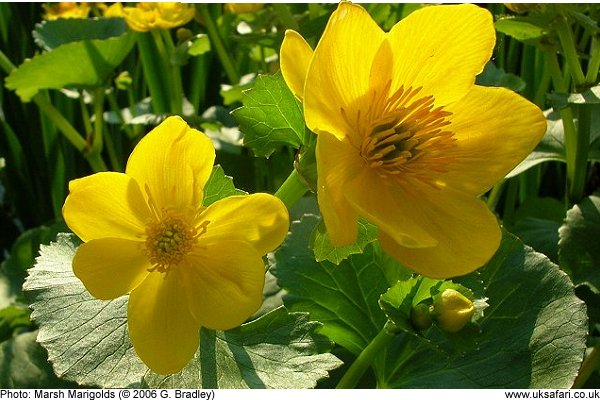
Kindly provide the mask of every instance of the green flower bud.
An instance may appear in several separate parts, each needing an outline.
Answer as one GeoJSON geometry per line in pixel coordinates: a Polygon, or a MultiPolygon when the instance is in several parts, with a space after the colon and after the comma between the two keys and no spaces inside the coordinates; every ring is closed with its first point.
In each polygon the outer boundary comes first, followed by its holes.
{"type": "Polygon", "coordinates": [[[430,306],[425,304],[421,303],[413,307],[412,306],[410,317],[411,323],[415,329],[420,331],[424,330],[428,328],[432,325],[432,320],[430,314],[430,306]]]}
{"type": "Polygon", "coordinates": [[[115,83],[116,87],[120,90],[127,90],[127,89],[132,83],[132,79],[128,72],[126,71],[122,71],[115,79],[115,83]]]}
{"type": "Polygon", "coordinates": [[[538,4],[534,3],[504,3],[505,6],[510,10],[516,13],[517,13],[521,14],[534,9],[538,7],[538,4]]]}
{"type": "Polygon", "coordinates": [[[189,40],[192,39],[193,35],[192,31],[186,28],[178,28],[176,32],[176,36],[179,43],[181,43],[189,40]]]}
{"type": "Polygon", "coordinates": [[[438,326],[443,330],[450,333],[454,333],[458,332],[466,326],[470,322],[472,317],[475,312],[475,307],[472,301],[459,292],[453,289],[446,289],[441,293],[434,297],[434,302],[433,306],[438,326]]]}

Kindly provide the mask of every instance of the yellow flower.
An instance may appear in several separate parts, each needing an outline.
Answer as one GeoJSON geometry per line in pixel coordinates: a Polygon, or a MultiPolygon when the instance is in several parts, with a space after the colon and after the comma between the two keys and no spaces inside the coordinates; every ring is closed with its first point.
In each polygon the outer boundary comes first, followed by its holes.
{"type": "Polygon", "coordinates": [[[469,273],[486,263],[499,247],[501,233],[496,218],[478,198],[530,153],[545,132],[546,123],[542,113],[536,106],[507,89],[475,86],[475,79],[491,56],[495,41],[492,17],[488,11],[473,5],[430,6],[416,11],[398,23],[387,33],[381,30],[361,6],[343,1],[330,18],[322,37],[314,51],[297,32],[287,31],[281,50],[281,69],[288,86],[303,103],[307,126],[317,134],[318,203],[333,245],[348,245],[357,239],[357,219],[362,216],[378,227],[379,241],[384,250],[407,266],[424,275],[443,278],[469,273]]]}
{"type": "Polygon", "coordinates": [[[118,2],[117,2],[107,6],[106,4],[102,3],[97,4],[97,7],[102,10],[102,13],[104,17],[109,18],[115,18],[122,17],[124,16],[122,3],[118,2]]]}
{"type": "Polygon", "coordinates": [[[242,324],[261,305],[265,271],[262,256],[276,248],[285,238],[289,223],[287,210],[279,199],[266,194],[227,197],[206,207],[202,206],[204,187],[211,174],[215,153],[210,139],[199,131],[189,128],[180,117],[170,117],[141,140],[130,156],[125,173],[103,172],[71,181],[69,187],[70,192],[63,207],[63,215],[69,227],[84,242],[78,249],[73,261],[73,270],[93,296],[100,299],[111,299],[130,293],[128,303],[128,329],[134,349],[147,366],[161,374],[176,373],[187,364],[198,348],[200,326],[223,331],[242,324]]]}
{"type": "Polygon", "coordinates": [[[224,8],[227,12],[239,14],[242,13],[251,13],[256,11],[264,7],[264,3],[225,3],[224,8]]]}
{"type": "Polygon", "coordinates": [[[61,18],[87,18],[89,13],[91,9],[89,3],[85,2],[80,3],[76,2],[60,2],[58,3],[44,4],[43,7],[46,13],[43,18],[47,20],[55,20],[61,18]]]}
{"type": "Polygon", "coordinates": [[[144,32],[156,29],[171,29],[188,23],[195,16],[195,10],[192,5],[172,2],[141,2],[136,4],[136,7],[123,7],[123,14],[128,25],[132,29],[136,31],[144,32]]]}

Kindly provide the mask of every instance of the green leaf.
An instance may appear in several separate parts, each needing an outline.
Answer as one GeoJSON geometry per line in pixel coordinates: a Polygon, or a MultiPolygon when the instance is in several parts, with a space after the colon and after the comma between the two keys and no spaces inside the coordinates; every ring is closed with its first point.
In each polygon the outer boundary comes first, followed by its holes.
{"type": "Polygon", "coordinates": [[[226,332],[215,332],[203,330],[200,353],[182,372],[167,379],[151,374],[135,353],[127,332],[127,295],[107,302],[93,298],[74,274],[71,265],[77,244],[73,234],[59,234],[55,243],[42,247],[35,267],[30,270],[24,288],[31,300],[32,318],[39,326],[38,342],[48,351],[49,358],[57,375],[82,385],[106,387],[136,387],[146,384],[168,387],[231,387],[314,387],[319,379],[327,377],[328,371],[341,365],[338,359],[330,354],[318,354],[331,348],[331,342],[313,332],[318,324],[306,321],[306,315],[289,315],[281,308],[240,327],[226,332]]]}
{"type": "Polygon", "coordinates": [[[512,170],[505,178],[508,179],[516,176],[534,166],[544,162],[553,161],[558,161],[566,163],[564,131],[562,121],[557,113],[546,111],[545,114],[547,118],[547,129],[543,138],[530,155],[512,170]]]}
{"type": "Polygon", "coordinates": [[[504,71],[503,69],[499,68],[491,61],[486,64],[486,65],[483,71],[476,79],[476,84],[483,86],[505,87],[518,92],[522,91],[525,88],[526,84],[522,79],[515,75],[504,71]]]}
{"type": "Polygon", "coordinates": [[[15,90],[23,102],[27,102],[42,89],[59,89],[67,87],[95,87],[105,84],[116,66],[120,64],[132,48],[134,44],[134,35],[128,34],[103,40],[87,40],[65,44],[47,53],[37,55],[23,63],[6,78],[6,87],[15,90]]]}
{"type": "Polygon", "coordinates": [[[229,196],[236,195],[243,195],[247,193],[234,187],[233,179],[229,176],[225,175],[221,165],[215,165],[213,169],[212,173],[204,189],[204,196],[203,205],[207,207],[216,201],[229,196]]]}
{"type": "Polygon", "coordinates": [[[590,196],[568,211],[565,223],[560,227],[559,234],[560,238],[559,245],[559,259],[561,267],[570,272],[575,285],[587,285],[594,293],[600,293],[600,243],[598,239],[600,235],[600,196],[590,196]]]}
{"type": "Polygon", "coordinates": [[[287,87],[280,72],[274,75],[261,75],[257,78],[253,88],[245,92],[243,106],[231,112],[239,123],[240,129],[245,135],[244,144],[252,149],[257,156],[268,156],[285,144],[297,148],[306,142],[305,138],[306,132],[303,114],[301,105],[287,87]]]}
{"type": "MultiPolygon", "coordinates": [[[[478,348],[469,351],[441,352],[422,339],[411,335],[399,335],[374,364],[378,387],[399,388],[460,388],[464,387],[479,388],[494,387],[513,388],[570,387],[582,361],[587,333],[587,320],[584,303],[575,296],[573,286],[568,277],[545,257],[525,246],[516,238],[505,231],[501,247],[491,261],[477,272],[454,281],[472,290],[477,298],[487,298],[488,307],[478,322],[481,333],[475,337],[478,348]]],[[[338,266],[326,262],[318,263],[313,259],[308,239],[319,220],[313,216],[306,216],[299,222],[293,223],[291,233],[285,243],[275,254],[276,265],[271,269],[281,286],[288,291],[283,303],[292,311],[308,312],[311,320],[321,322],[323,326],[320,331],[336,343],[357,354],[383,329],[386,318],[377,305],[378,297],[399,280],[410,279],[393,260],[386,259],[374,242],[367,246],[363,254],[350,256],[338,266]]],[[[428,330],[424,336],[437,348],[448,349],[452,340],[437,328],[428,330]]]]}
{"type": "Polygon", "coordinates": [[[59,234],[56,242],[48,246],[41,246],[40,253],[35,266],[31,269],[23,287],[31,301],[32,319],[40,327],[37,340],[47,351],[55,372],[59,377],[74,381],[81,385],[108,387],[117,387],[138,386],[147,368],[136,355],[130,342],[127,330],[127,296],[108,301],[97,300],[89,294],[79,279],[74,275],[71,267],[72,259],[76,251],[77,241],[72,234],[59,234]]]}
{"type": "Polygon", "coordinates": [[[211,50],[210,41],[208,35],[204,34],[199,34],[194,37],[189,46],[187,52],[191,56],[196,56],[201,55],[211,50]]]}
{"type": "Polygon", "coordinates": [[[559,109],[567,107],[572,104],[580,104],[578,105],[587,104],[600,104],[600,86],[594,86],[581,93],[564,94],[560,93],[552,93],[548,95],[548,97],[555,108],[559,109]]]}
{"type": "Polygon", "coordinates": [[[305,314],[288,314],[284,308],[279,308],[256,320],[235,329],[224,332],[202,330],[200,351],[192,362],[180,373],[166,377],[149,373],[144,379],[150,387],[173,388],[310,388],[315,387],[318,380],[328,377],[328,371],[340,366],[341,362],[331,353],[318,354],[330,350],[332,343],[320,335],[313,333],[317,324],[309,321],[305,314]]]}
{"type": "MultiPolygon", "coordinates": [[[[384,387],[405,388],[423,387],[434,388],[571,388],[583,357],[587,333],[587,317],[584,303],[575,295],[573,286],[568,277],[545,257],[525,246],[516,238],[505,231],[500,249],[488,264],[471,276],[454,280],[458,283],[463,283],[475,277],[482,280],[489,306],[478,323],[482,332],[477,338],[478,346],[476,350],[442,356],[413,337],[407,336],[398,340],[398,344],[386,356],[394,372],[382,377],[384,387]]],[[[443,338],[428,335],[428,339],[443,345],[443,338]]]]}
{"type": "Polygon", "coordinates": [[[498,19],[495,23],[496,30],[512,37],[520,41],[533,41],[541,39],[546,33],[545,29],[525,20],[525,18],[513,17],[505,17],[498,19]]]}
{"type": "Polygon", "coordinates": [[[0,310],[0,343],[11,338],[17,329],[24,329],[33,328],[31,323],[29,310],[16,306],[12,306],[0,310]]]}
{"type": "Polygon", "coordinates": [[[59,222],[48,227],[44,226],[31,229],[20,235],[14,243],[11,249],[8,257],[0,266],[0,309],[8,306],[14,302],[21,292],[21,288],[25,279],[27,269],[31,267],[34,263],[40,244],[48,244],[55,238],[57,233],[66,229],[65,223],[59,222]]]}
{"type": "Polygon", "coordinates": [[[379,297],[394,283],[401,277],[407,278],[411,273],[402,269],[376,246],[368,245],[362,254],[353,255],[337,265],[324,261],[320,263],[316,262],[312,251],[309,247],[309,238],[321,219],[311,215],[305,215],[301,220],[292,223],[291,232],[286,241],[275,253],[276,264],[269,270],[278,278],[278,284],[290,293],[283,297],[285,305],[293,312],[309,312],[312,320],[318,321],[323,324],[320,332],[355,354],[359,354],[382,328],[386,320],[378,305],[379,297]]]}
{"type": "Polygon", "coordinates": [[[37,45],[47,50],[52,50],[64,44],[77,41],[98,39],[101,40],[123,35],[129,30],[123,18],[90,18],[86,19],[68,18],[60,18],[55,20],[46,21],[36,24],[32,35],[37,45]]]}
{"type": "Polygon", "coordinates": [[[537,251],[546,255],[554,262],[558,262],[558,246],[559,236],[558,231],[562,223],[565,216],[565,207],[563,203],[553,198],[528,198],[519,208],[515,215],[516,222],[509,230],[520,238],[523,242],[532,247],[537,251]]]}
{"type": "Polygon", "coordinates": [[[313,233],[312,240],[312,245],[315,257],[318,262],[325,260],[332,262],[337,265],[352,254],[358,254],[362,253],[366,245],[376,240],[377,236],[377,228],[373,225],[361,220],[358,226],[358,235],[357,240],[354,244],[340,247],[336,247],[332,245],[323,222],[319,223],[313,233]]]}
{"type": "Polygon", "coordinates": [[[54,375],[52,368],[47,359],[47,353],[36,341],[37,332],[30,332],[17,335],[11,339],[0,344],[0,388],[16,389],[29,388],[27,389],[42,388],[64,388],[77,387],[73,384],[59,379],[54,375]]]}

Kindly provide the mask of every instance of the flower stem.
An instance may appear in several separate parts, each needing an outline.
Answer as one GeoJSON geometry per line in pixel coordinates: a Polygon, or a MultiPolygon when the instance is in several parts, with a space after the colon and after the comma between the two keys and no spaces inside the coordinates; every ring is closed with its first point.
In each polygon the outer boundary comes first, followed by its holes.
{"type": "Polygon", "coordinates": [[[159,114],[167,113],[169,108],[168,105],[167,90],[163,85],[163,81],[166,71],[162,71],[161,62],[156,62],[157,56],[152,42],[150,33],[137,33],[137,43],[140,55],[142,65],[152,100],[152,104],[153,112],[159,114]]]}
{"type": "Polygon", "coordinates": [[[364,373],[372,363],[376,356],[393,340],[395,336],[391,334],[384,327],[377,335],[363,350],[356,359],[340,380],[336,388],[341,389],[349,389],[355,387],[364,373]]]}
{"type": "Polygon", "coordinates": [[[598,77],[598,73],[600,69],[600,43],[598,39],[594,36],[591,43],[590,50],[591,57],[589,62],[586,76],[585,80],[587,84],[591,85],[595,83],[598,77]]]}
{"type": "Polygon", "coordinates": [[[225,47],[225,45],[212,18],[207,4],[197,3],[197,9],[202,17],[206,26],[208,35],[213,46],[231,84],[236,85],[240,80],[240,76],[230,56],[229,52],[225,47]]]}
{"type": "Polygon", "coordinates": [[[304,183],[301,178],[296,169],[294,169],[275,194],[286,206],[289,210],[295,205],[298,200],[300,200],[308,190],[308,188],[304,183]]]}
{"type": "Polygon", "coordinates": [[[557,31],[570,73],[577,88],[585,84],[585,79],[577,53],[572,33],[566,17],[562,16],[557,25],[557,31]]]}
{"type": "Polygon", "coordinates": [[[600,344],[597,344],[592,350],[590,354],[585,358],[579,371],[579,373],[574,382],[572,388],[577,389],[582,388],[586,382],[593,372],[600,368],[600,344]]]}

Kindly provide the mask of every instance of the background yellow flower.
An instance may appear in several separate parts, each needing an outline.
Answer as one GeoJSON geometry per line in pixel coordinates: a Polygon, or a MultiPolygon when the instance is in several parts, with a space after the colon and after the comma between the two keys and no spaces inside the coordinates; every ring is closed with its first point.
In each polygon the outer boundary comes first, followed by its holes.
{"type": "Polygon", "coordinates": [[[155,29],[171,29],[186,24],[194,17],[195,11],[193,5],[170,2],[158,2],[154,3],[148,2],[140,2],[134,7],[123,7],[123,15],[129,27],[134,30],[143,32],[155,29]]]}
{"type": "Polygon", "coordinates": [[[73,270],[93,296],[102,299],[111,299],[130,293],[128,307],[128,328],[132,343],[139,357],[153,370],[162,374],[178,372],[187,364],[198,348],[200,327],[224,330],[240,325],[261,305],[265,268],[261,257],[276,248],[285,239],[289,223],[288,211],[280,200],[267,194],[228,197],[206,207],[202,207],[203,189],[211,174],[215,153],[210,139],[198,131],[189,128],[180,117],[170,117],[142,139],[129,158],[125,173],[103,172],[69,182],[69,194],[62,209],[66,223],[84,242],[79,248],[73,260],[73,270]]]}
{"type": "Polygon", "coordinates": [[[288,30],[281,51],[281,69],[288,86],[303,101],[306,124],[317,135],[318,201],[331,240],[336,245],[347,245],[356,241],[358,217],[363,217],[377,226],[380,243],[386,251],[407,266],[424,275],[443,278],[466,274],[485,264],[499,247],[501,235],[496,217],[478,198],[530,153],[545,132],[545,118],[536,106],[507,89],[475,86],[475,79],[491,56],[496,38],[491,13],[474,5],[433,6],[420,9],[399,22],[387,33],[381,30],[361,6],[343,1],[332,15],[314,52],[299,34],[288,30]]]}
{"type": "Polygon", "coordinates": [[[44,4],[43,7],[45,11],[44,19],[49,20],[54,20],[60,18],[87,18],[89,13],[91,9],[89,3],[85,2],[80,3],[76,2],[60,2],[56,3],[44,4]]]}

